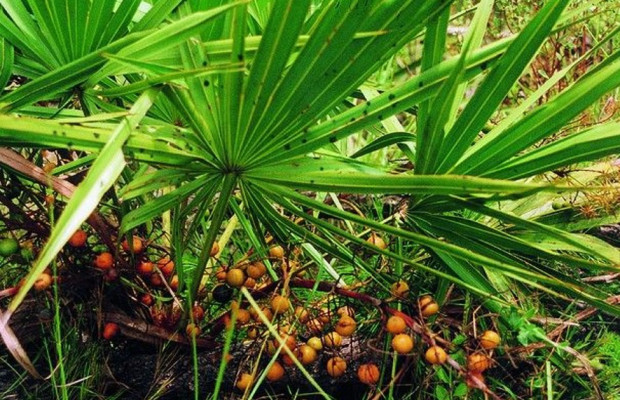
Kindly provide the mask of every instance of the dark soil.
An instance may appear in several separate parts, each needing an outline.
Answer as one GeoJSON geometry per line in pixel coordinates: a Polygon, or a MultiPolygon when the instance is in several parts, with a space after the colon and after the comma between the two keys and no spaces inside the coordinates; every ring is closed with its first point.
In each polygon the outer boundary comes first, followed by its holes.
{"type": "MultiPolygon", "coordinates": [[[[171,344],[159,347],[134,340],[119,339],[111,345],[103,362],[110,375],[102,390],[102,399],[111,396],[122,399],[134,400],[150,398],[157,393],[162,394],[158,398],[166,400],[194,398],[194,382],[192,358],[186,346],[171,344]]],[[[349,360],[346,375],[334,380],[326,373],[325,364],[330,355],[322,354],[320,360],[307,368],[319,385],[331,396],[336,399],[361,399],[367,391],[367,387],[359,383],[356,374],[359,364],[376,357],[361,354],[357,361],[348,359],[346,349],[342,355],[349,360]]],[[[287,374],[283,380],[274,384],[263,382],[256,398],[267,396],[274,398],[291,398],[294,389],[299,399],[323,399],[296,367],[286,367],[287,374]]],[[[201,352],[198,356],[199,382],[198,386],[199,398],[205,398],[214,391],[219,365],[220,351],[201,352]]],[[[218,399],[235,399],[241,397],[242,392],[235,388],[236,375],[240,363],[246,362],[247,348],[232,349],[233,358],[228,365],[218,399]]],[[[3,399],[21,399],[25,398],[52,399],[49,389],[43,389],[40,381],[27,377],[15,389],[4,395],[3,399]]],[[[5,363],[0,363],[0,393],[6,392],[15,382],[18,377],[5,363]]],[[[13,364],[12,357],[1,350],[0,356],[13,364]]],[[[37,365],[42,374],[47,374],[46,365],[37,365]]],[[[18,372],[20,367],[14,366],[18,372]]],[[[30,347],[29,352],[35,351],[30,347]]]]}

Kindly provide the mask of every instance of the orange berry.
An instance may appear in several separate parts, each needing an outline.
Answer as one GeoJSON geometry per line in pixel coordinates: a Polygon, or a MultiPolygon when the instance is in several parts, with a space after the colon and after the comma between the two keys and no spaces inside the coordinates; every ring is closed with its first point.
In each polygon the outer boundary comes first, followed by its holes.
{"type": "MultiPolygon", "coordinates": [[[[269,321],[271,321],[273,317],[273,313],[272,313],[270,308],[264,307],[260,309],[262,310],[261,311],[269,321]]],[[[253,308],[250,308],[250,313],[252,317],[255,321],[261,321],[260,317],[257,310],[253,308]]]]}
{"type": "Polygon", "coordinates": [[[173,274],[175,266],[174,261],[170,260],[170,258],[166,257],[160,259],[157,263],[158,267],[163,274],[167,279],[169,277],[173,274]]]}
{"type": "Polygon", "coordinates": [[[288,366],[292,366],[295,365],[295,361],[294,360],[288,353],[285,353],[281,355],[282,362],[286,365],[288,366]]]}
{"type": "MultiPolygon", "coordinates": [[[[280,336],[285,343],[285,346],[289,348],[290,350],[294,350],[296,347],[296,340],[295,335],[284,334],[280,334],[280,336]]],[[[277,350],[278,347],[279,349],[280,343],[277,339],[273,339],[273,343],[277,350]]]]}
{"type": "Polygon", "coordinates": [[[49,274],[44,272],[37,278],[33,285],[35,291],[41,291],[45,290],[51,285],[52,281],[52,276],[49,274]]]}
{"type": "Polygon", "coordinates": [[[272,299],[271,304],[272,309],[273,313],[277,315],[285,313],[289,309],[290,305],[290,302],[288,298],[284,296],[278,295],[272,299]]]}
{"type": "Polygon", "coordinates": [[[141,275],[146,276],[148,276],[153,273],[154,265],[152,262],[148,261],[140,261],[136,267],[137,272],[141,275]]]}
{"type": "Polygon", "coordinates": [[[121,245],[124,251],[127,252],[132,252],[135,254],[140,254],[144,250],[143,243],[142,239],[134,235],[133,237],[132,235],[132,248],[130,248],[129,244],[126,238],[121,245]]]}
{"type": "Polygon", "coordinates": [[[150,282],[153,287],[162,287],[163,285],[163,281],[159,273],[152,273],[150,276],[150,282]]]}
{"type": "Polygon", "coordinates": [[[216,272],[216,279],[221,282],[223,282],[225,281],[227,276],[227,272],[225,268],[224,267],[220,267],[216,272]]]}
{"type": "Polygon", "coordinates": [[[501,338],[497,332],[490,330],[488,330],[483,332],[483,333],[479,338],[480,345],[485,349],[490,350],[496,348],[501,342],[501,338]]]}
{"type": "Polygon", "coordinates": [[[414,341],[412,337],[406,334],[398,334],[393,337],[391,344],[394,350],[400,354],[406,354],[411,352],[414,346],[414,341]]]}
{"type": "Polygon", "coordinates": [[[342,376],[345,372],[347,367],[347,363],[343,358],[339,357],[333,357],[328,360],[327,365],[327,371],[330,376],[334,377],[338,377],[342,376]]]}
{"type": "Polygon", "coordinates": [[[272,258],[277,258],[279,259],[284,257],[284,250],[281,246],[277,245],[272,247],[269,250],[269,256],[272,258]]]}
{"type": "Polygon", "coordinates": [[[110,322],[109,322],[105,324],[102,335],[104,339],[109,340],[110,340],[117,335],[119,331],[119,327],[116,323],[110,322]]]}
{"type": "Polygon", "coordinates": [[[114,259],[111,253],[107,252],[103,252],[96,257],[95,262],[95,266],[100,269],[103,270],[107,270],[111,269],[114,263],[114,259]]]}
{"type": "Polygon", "coordinates": [[[469,371],[467,375],[466,382],[467,386],[471,388],[478,388],[479,384],[476,380],[483,384],[484,384],[485,379],[481,372],[471,371],[469,371]]]}
{"type": "Polygon", "coordinates": [[[268,371],[266,375],[267,380],[272,381],[270,382],[278,381],[282,379],[285,373],[285,370],[283,366],[277,361],[275,361],[272,365],[268,371]]]}
{"type": "Polygon", "coordinates": [[[319,313],[318,318],[321,322],[325,324],[330,322],[332,314],[328,308],[324,307],[322,309],[321,307],[321,312],[319,313]]]}
{"type": "Polygon", "coordinates": [[[306,326],[311,333],[313,333],[317,334],[321,333],[324,327],[324,326],[323,322],[319,319],[318,318],[314,318],[307,321],[306,326]]]}
{"type": "Polygon", "coordinates": [[[384,240],[379,236],[373,233],[372,233],[370,237],[367,240],[367,242],[383,250],[387,248],[387,246],[384,240]]]}
{"type": "Polygon", "coordinates": [[[259,332],[258,328],[254,327],[252,327],[248,329],[247,333],[247,337],[250,339],[256,339],[258,336],[260,332],[259,332]]]}
{"type": "Polygon", "coordinates": [[[295,317],[299,320],[299,322],[303,323],[307,322],[309,318],[309,314],[307,310],[303,307],[301,306],[297,306],[294,313],[295,317]]]}
{"type": "Polygon", "coordinates": [[[398,297],[403,297],[408,293],[409,289],[409,285],[405,281],[401,280],[399,281],[394,283],[391,287],[391,292],[393,296],[398,297]]]}
{"type": "Polygon", "coordinates": [[[386,331],[393,334],[397,334],[404,333],[406,330],[407,326],[405,321],[402,317],[393,315],[389,318],[386,323],[386,331]]]}
{"type": "Polygon", "coordinates": [[[480,373],[484,371],[490,367],[490,360],[488,356],[482,353],[474,353],[469,355],[467,359],[467,370],[475,372],[480,372],[480,373]]]}
{"type": "Polygon", "coordinates": [[[376,384],[379,380],[380,376],[380,371],[377,365],[371,363],[366,364],[362,364],[358,369],[357,374],[360,381],[361,382],[368,385],[372,385],[376,384]]]}
{"type": "Polygon", "coordinates": [[[177,274],[173,275],[169,283],[170,288],[174,291],[177,291],[179,286],[179,278],[177,274]]]}
{"type": "Polygon", "coordinates": [[[226,277],[226,281],[230,286],[235,287],[242,287],[246,279],[246,275],[245,275],[244,271],[238,268],[232,268],[227,272],[226,277]]]}
{"type": "Polygon", "coordinates": [[[419,306],[423,317],[428,317],[436,314],[439,310],[439,306],[430,295],[425,295],[419,298],[419,306]]]}
{"type": "Polygon", "coordinates": [[[434,365],[439,365],[444,363],[447,361],[448,355],[442,347],[434,345],[436,346],[432,346],[426,351],[425,356],[426,361],[434,365]]]}
{"type": "Polygon", "coordinates": [[[154,302],[153,297],[152,295],[148,293],[145,293],[140,296],[140,302],[145,305],[147,306],[151,306],[153,303],[154,302]]]}
{"type": "Polygon", "coordinates": [[[236,313],[236,317],[237,325],[241,326],[246,324],[250,321],[251,317],[250,313],[248,310],[244,309],[239,309],[235,311],[232,313],[236,313]]]}
{"type": "Polygon", "coordinates": [[[205,314],[205,312],[203,308],[199,305],[194,305],[192,308],[192,315],[194,320],[199,321],[203,319],[205,314]]]}
{"type": "Polygon", "coordinates": [[[80,247],[84,246],[87,240],[87,236],[86,232],[80,229],[78,229],[70,238],[68,243],[73,247],[80,247]]]}
{"type": "Polygon", "coordinates": [[[237,381],[236,386],[239,390],[243,390],[244,391],[248,389],[253,383],[253,377],[251,374],[247,373],[242,373],[237,381]]]}
{"type": "Polygon", "coordinates": [[[243,286],[252,289],[250,288],[254,288],[256,285],[256,280],[250,277],[248,277],[245,282],[243,286]]]}
{"type": "Polygon", "coordinates": [[[200,335],[201,331],[200,327],[193,323],[189,323],[186,327],[186,332],[187,336],[191,337],[195,337],[200,335]]]}
{"type": "Polygon", "coordinates": [[[296,335],[298,333],[297,332],[296,328],[290,325],[286,324],[279,326],[278,331],[282,334],[296,335]]]}
{"type": "Polygon", "coordinates": [[[355,317],[355,311],[353,308],[353,307],[346,305],[348,306],[344,306],[340,307],[337,311],[337,313],[340,317],[347,316],[353,318],[355,317]]]}
{"type": "Polygon", "coordinates": [[[352,317],[346,316],[341,317],[337,323],[335,327],[335,331],[340,335],[344,337],[351,336],[354,332],[356,328],[356,322],[352,317]]]}
{"type": "Polygon", "coordinates": [[[258,279],[265,275],[266,271],[266,267],[265,266],[262,262],[258,261],[257,261],[247,266],[249,267],[246,268],[246,272],[248,276],[254,279],[258,279]]]}

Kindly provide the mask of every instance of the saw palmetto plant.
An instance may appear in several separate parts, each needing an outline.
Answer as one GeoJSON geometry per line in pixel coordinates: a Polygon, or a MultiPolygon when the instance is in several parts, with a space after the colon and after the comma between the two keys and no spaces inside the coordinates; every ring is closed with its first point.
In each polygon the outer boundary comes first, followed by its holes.
{"type": "MultiPolygon", "coordinates": [[[[0,0],[0,84],[14,82],[0,95],[0,144],[24,155],[36,149],[66,149],[77,156],[59,172],[66,176],[87,172],[67,201],[23,284],[2,315],[3,338],[9,338],[8,323],[41,273],[50,265],[75,231],[97,210],[120,208],[118,240],[140,229],[158,227],[169,239],[179,278],[179,296],[191,305],[214,272],[211,254],[214,241],[226,246],[232,220],[238,228],[234,233],[252,247],[255,255],[268,259],[267,237],[283,246],[286,253],[301,244],[326,271],[322,278],[341,284],[353,270],[379,293],[389,294],[393,282],[433,279],[442,294],[453,285],[472,295],[509,327],[514,322],[504,310],[525,310],[523,295],[545,292],[560,299],[584,302],[610,315],[620,316],[620,308],[606,301],[611,293],[577,280],[568,268],[597,273],[617,272],[620,258],[616,249],[591,236],[573,232],[616,220],[613,200],[601,218],[585,218],[578,208],[584,198],[614,196],[614,182],[584,173],[579,179],[569,174],[551,180],[548,173],[577,165],[612,165],[608,158],[620,150],[620,124],[615,117],[583,129],[567,131],[573,120],[620,86],[620,52],[606,52],[618,31],[611,31],[512,105],[505,101],[549,40],[582,20],[587,12],[604,15],[609,2],[584,5],[562,0],[547,0],[518,33],[490,41],[486,31],[495,1],[483,0],[474,8],[456,16],[450,0],[401,0],[148,1],[0,0]],[[369,215],[345,204],[355,200],[377,202],[394,197],[399,204],[386,215],[369,215]],[[464,15],[470,20],[458,53],[448,53],[449,22],[464,15]],[[567,79],[586,58],[598,60],[583,75],[567,79]],[[389,243],[385,248],[374,245],[369,235],[378,235],[389,243]],[[568,220],[586,221],[573,230],[568,220]],[[393,267],[377,268],[378,261],[393,267]],[[401,162],[386,160],[388,153],[401,162]]],[[[17,169],[5,153],[0,161],[7,171],[17,169]]]]}

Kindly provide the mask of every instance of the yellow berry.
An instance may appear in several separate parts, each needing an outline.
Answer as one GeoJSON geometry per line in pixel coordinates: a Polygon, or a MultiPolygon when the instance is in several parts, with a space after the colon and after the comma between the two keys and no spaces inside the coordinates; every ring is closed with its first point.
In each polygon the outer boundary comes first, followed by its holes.
{"type": "Polygon", "coordinates": [[[322,350],[323,347],[321,339],[315,336],[308,339],[307,344],[309,346],[317,351],[318,351],[322,350]]]}
{"type": "Polygon", "coordinates": [[[426,351],[425,356],[426,361],[434,365],[439,365],[445,363],[447,360],[447,354],[443,348],[435,345],[436,346],[432,346],[426,351]]]}
{"type": "Polygon", "coordinates": [[[289,308],[290,306],[290,302],[288,298],[284,296],[278,295],[272,299],[271,304],[273,313],[277,315],[278,314],[282,314],[286,312],[289,308]]]}
{"type": "Polygon", "coordinates": [[[331,348],[335,348],[340,347],[342,343],[342,339],[341,335],[336,332],[330,332],[323,337],[323,342],[325,346],[331,348]]]}
{"type": "Polygon", "coordinates": [[[419,298],[419,306],[423,317],[428,317],[436,314],[439,310],[439,306],[430,295],[425,295],[419,298]]]}
{"type": "Polygon", "coordinates": [[[367,242],[383,250],[387,248],[387,246],[384,240],[379,236],[373,233],[367,240],[367,242]]]}
{"type": "Polygon", "coordinates": [[[269,256],[272,258],[283,258],[284,256],[284,250],[281,246],[277,245],[272,247],[269,249],[269,256]]]}
{"type": "Polygon", "coordinates": [[[244,283],[246,279],[246,275],[245,274],[241,269],[237,268],[231,268],[226,274],[226,281],[230,286],[235,287],[241,287],[244,283]]]}
{"type": "Polygon", "coordinates": [[[496,348],[500,344],[501,340],[500,336],[497,332],[490,330],[486,330],[479,338],[480,345],[484,348],[488,350],[496,348]]]}
{"type": "Polygon", "coordinates": [[[393,334],[397,334],[404,333],[406,330],[407,326],[405,321],[402,317],[398,316],[392,316],[387,320],[386,327],[386,331],[393,334]]]}
{"type": "Polygon", "coordinates": [[[299,353],[299,357],[302,364],[307,365],[312,363],[316,361],[318,357],[317,351],[314,348],[307,344],[300,346],[298,351],[299,353]]]}
{"type": "Polygon", "coordinates": [[[394,283],[391,287],[391,293],[396,297],[403,297],[408,293],[409,289],[409,285],[404,281],[400,280],[400,281],[394,283]]]}
{"type": "Polygon", "coordinates": [[[414,346],[414,341],[412,337],[406,334],[399,334],[394,336],[391,343],[394,350],[400,354],[405,354],[410,353],[414,346]]]}

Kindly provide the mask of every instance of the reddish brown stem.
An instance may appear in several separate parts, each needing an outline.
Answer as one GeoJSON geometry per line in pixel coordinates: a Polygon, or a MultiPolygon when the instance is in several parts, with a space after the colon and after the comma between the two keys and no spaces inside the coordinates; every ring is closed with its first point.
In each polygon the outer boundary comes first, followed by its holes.
{"type": "Polygon", "coordinates": [[[4,298],[5,297],[11,297],[15,295],[18,292],[19,288],[17,287],[12,287],[0,291],[0,299],[4,298]]]}
{"type": "MultiPolygon", "coordinates": [[[[0,163],[22,174],[39,183],[50,187],[57,192],[68,198],[72,197],[75,190],[76,186],[65,180],[48,174],[42,169],[23,157],[19,154],[7,148],[0,148],[0,163]]],[[[89,217],[87,221],[97,232],[102,240],[110,250],[111,252],[115,252],[115,246],[108,228],[100,215],[95,211],[89,217]]]]}

